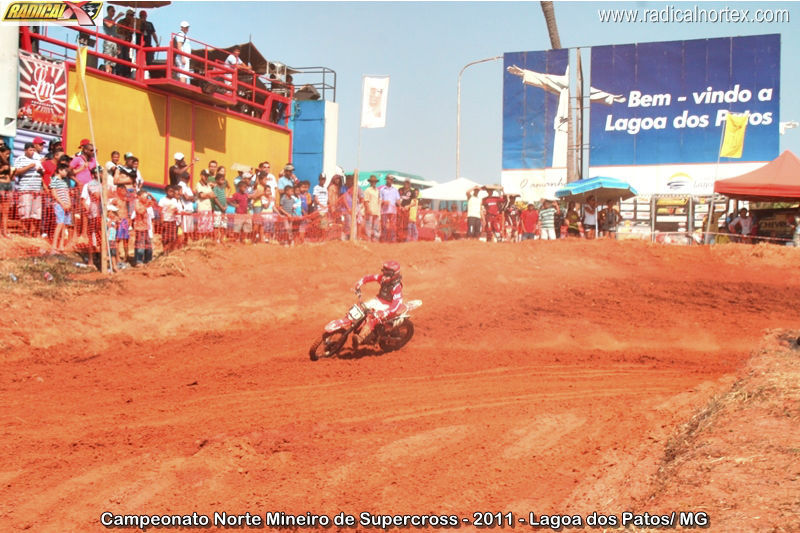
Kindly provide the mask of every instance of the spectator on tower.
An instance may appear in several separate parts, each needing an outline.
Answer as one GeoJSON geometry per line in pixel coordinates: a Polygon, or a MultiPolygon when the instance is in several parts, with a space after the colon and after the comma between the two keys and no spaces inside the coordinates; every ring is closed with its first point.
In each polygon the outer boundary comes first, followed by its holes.
{"type": "Polygon", "coordinates": [[[381,240],[384,242],[395,242],[397,237],[396,233],[397,213],[400,197],[399,192],[393,185],[393,178],[390,174],[385,177],[386,185],[380,188],[381,208],[381,240]]]}
{"type": "MultiPolygon", "coordinates": [[[[180,30],[175,36],[173,40],[174,56],[174,63],[177,68],[190,73],[190,57],[177,53],[191,54],[191,44],[188,38],[189,22],[183,20],[180,24],[180,30]]],[[[176,72],[173,77],[187,84],[191,82],[188,74],[180,73],[176,72]]]]}
{"type": "Polygon", "coordinates": [[[20,194],[19,198],[18,211],[23,227],[23,234],[30,237],[39,236],[42,213],[42,175],[44,170],[40,161],[34,159],[35,149],[33,143],[25,143],[24,148],[24,153],[16,158],[14,165],[14,175],[18,177],[18,190],[20,194]]]}
{"type": "MultiPolygon", "coordinates": [[[[117,24],[117,35],[119,39],[132,44],[136,24],[135,13],[132,9],[128,9],[123,17],[117,24]]],[[[131,78],[131,66],[127,63],[131,63],[131,47],[127,44],[120,45],[120,50],[118,56],[121,62],[116,64],[115,71],[116,75],[128,78],[131,78]]]]}
{"type": "Polygon", "coordinates": [[[225,75],[225,82],[228,86],[232,84],[232,77],[236,77],[239,71],[242,71],[252,73],[253,71],[251,67],[242,60],[240,56],[241,52],[241,48],[239,45],[235,45],[225,60],[225,66],[232,69],[234,73],[225,75]]]}
{"type": "MultiPolygon", "coordinates": [[[[103,21],[103,32],[108,38],[105,39],[103,39],[103,54],[117,59],[119,53],[117,43],[110,40],[110,38],[118,38],[116,25],[118,20],[125,15],[122,13],[117,14],[114,6],[109,5],[107,8],[107,13],[103,21]]],[[[106,59],[104,65],[105,72],[110,73],[114,72],[117,63],[112,60],[106,59]]]]}
{"type": "MultiPolygon", "coordinates": [[[[149,21],[147,19],[147,11],[141,10],[137,22],[137,45],[149,48],[153,46],[153,43],[157,43],[158,39],[154,25],[149,21]]],[[[154,58],[154,52],[152,51],[145,52],[146,62],[147,65],[152,65],[154,58]]]]}

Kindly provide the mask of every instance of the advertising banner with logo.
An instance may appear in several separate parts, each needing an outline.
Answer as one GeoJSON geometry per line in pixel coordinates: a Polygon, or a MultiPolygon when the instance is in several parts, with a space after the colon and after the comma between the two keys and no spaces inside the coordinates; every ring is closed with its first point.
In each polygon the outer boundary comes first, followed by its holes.
{"type": "Polygon", "coordinates": [[[20,51],[19,56],[20,87],[19,94],[18,128],[52,135],[61,136],[64,127],[67,93],[67,75],[64,62],[51,60],[38,55],[20,51]]]}
{"type": "Polygon", "coordinates": [[[624,101],[610,106],[592,106],[590,113],[590,175],[608,175],[629,181],[641,194],[680,193],[700,195],[713,193],[713,181],[749,172],[779,155],[780,35],[754,36],[593,47],[591,51],[591,85],[624,96],[624,101]],[[720,158],[721,164],[717,169],[724,123],[729,113],[748,114],[748,120],[741,159],[720,158]]]}

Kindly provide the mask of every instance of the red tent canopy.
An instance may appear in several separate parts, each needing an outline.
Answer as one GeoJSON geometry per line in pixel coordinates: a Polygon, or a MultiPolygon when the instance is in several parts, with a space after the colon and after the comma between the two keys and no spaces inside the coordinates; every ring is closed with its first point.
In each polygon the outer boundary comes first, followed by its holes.
{"type": "Polygon", "coordinates": [[[767,201],[775,201],[800,198],[800,159],[787,149],[776,159],[756,170],[733,178],[717,181],[714,186],[714,191],[731,198],[767,201]]]}

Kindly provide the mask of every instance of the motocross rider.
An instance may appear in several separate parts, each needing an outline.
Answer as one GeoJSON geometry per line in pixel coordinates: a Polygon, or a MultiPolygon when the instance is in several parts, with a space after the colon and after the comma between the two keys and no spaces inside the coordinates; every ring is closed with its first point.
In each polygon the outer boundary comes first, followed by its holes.
{"type": "Polygon", "coordinates": [[[357,282],[355,289],[359,291],[363,284],[371,282],[379,282],[380,288],[377,297],[365,303],[366,307],[375,311],[368,316],[364,326],[356,337],[359,343],[363,343],[369,336],[377,325],[384,322],[395,315],[402,304],[402,279],[399,262],[394,261],[385,261],[382,266],[381,273],[366,276],[357,282]]]}

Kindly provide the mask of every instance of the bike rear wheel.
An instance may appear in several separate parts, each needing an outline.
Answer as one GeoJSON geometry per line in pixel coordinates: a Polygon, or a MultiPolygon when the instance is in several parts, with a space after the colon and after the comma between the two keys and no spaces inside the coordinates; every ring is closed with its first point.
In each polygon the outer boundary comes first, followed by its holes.
{"type": "Polygon", "coordinates": [[[344,345],[347,338],[347,333],[343,331],[338,331],[331,333],[324,333],[312,346],[309,352],[310,359],[313,361],[317,361],[320,357],[332,357],[338,354],[344,345]]]}
{"type": "Polygon", "coordinates": [[[414,333],[414,327],[410,319],[405,319],[402,323],[385,333],[379,341],[380,348],[386,352],[399,350],[401,348],[410,341],[414,333]]]}

